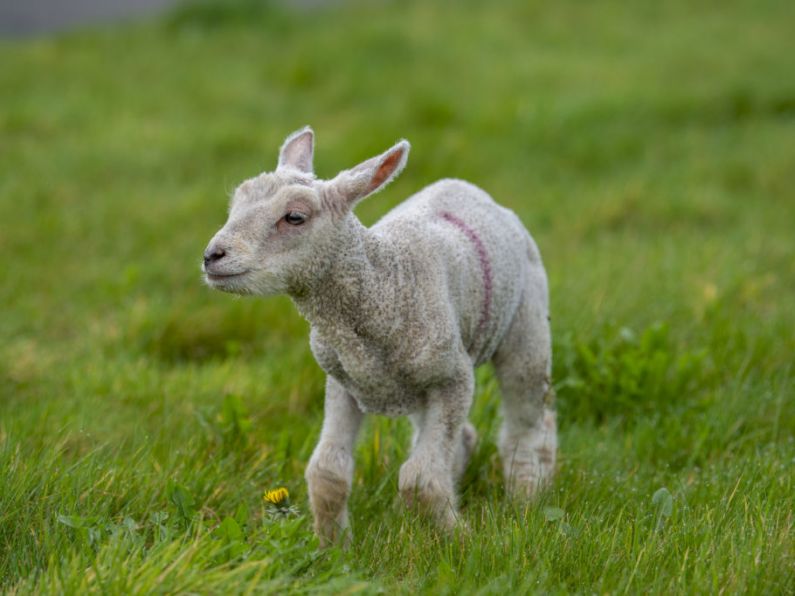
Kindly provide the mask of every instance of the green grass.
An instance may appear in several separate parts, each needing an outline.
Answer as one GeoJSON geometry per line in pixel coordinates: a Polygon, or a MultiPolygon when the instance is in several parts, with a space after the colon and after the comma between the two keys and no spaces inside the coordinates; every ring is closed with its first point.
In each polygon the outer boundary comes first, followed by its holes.
{"type": "Polygon", "coordinates": [[[195,5],[155,22],[0,45],[0,508],[0,590],[8,592],[169,592],[606,593],[792,593],[795,589],[794,500],[795,206],[795,4],[770,2],[662,3],[387,2],[290,11],[252,2],[195,5]],[[489,368],[479,371],[474,418],[483,437],[462,485],[462,511],[471,531],[448,539],[404,513],[396,497],[397,471],[408,450],[406,421],[371,419],[359,445],[352,508],[355,542],[351,551],[319,551],[311,532],[302,472],[321,426],[323,376],[308,352],[307,327],[286,299],[235,299],[202,287],[197,264],[206,242],[225,219],[226,197],[237,181],[275,164],[277,146],[287,133],[308,122],[317,130],[317,172],[328,177],[406,136],[414,145],[407,172],[386,191],[361,205],[359,215],[369,224],[414,190],[444,175],[469,178],[519,213],[538,241],[550,275],[561,444],[559,473],[552,488],[527,508],[509,502],[504,495],[494,441],[499,422],[497,388],[489,368]],[[274,518],[261,503],[264,489],[287,485],[297,514],[274,518]]]}

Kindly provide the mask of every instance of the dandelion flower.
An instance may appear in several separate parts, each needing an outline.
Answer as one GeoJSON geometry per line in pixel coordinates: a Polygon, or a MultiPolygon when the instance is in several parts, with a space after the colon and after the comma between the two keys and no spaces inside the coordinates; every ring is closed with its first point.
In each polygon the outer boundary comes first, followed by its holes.
{"type": "Polygon", "coordinates": [[[263,497],[263,500],[272,505],[278,508],[284,508],[289,507],[289,491],[284,487],[278,488],[266,491],[263,497]]]}

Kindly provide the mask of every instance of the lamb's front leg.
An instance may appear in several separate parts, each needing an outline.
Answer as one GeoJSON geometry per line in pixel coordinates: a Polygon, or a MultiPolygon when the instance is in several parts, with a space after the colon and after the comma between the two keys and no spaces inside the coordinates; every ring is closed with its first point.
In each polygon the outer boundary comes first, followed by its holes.
{"type": "Polygon", "coordinates": [[[326,385],[324,420],[320,438],[308,465],[305,475],[308,485],[310,503],[314,518],[314,528],[322,547],[341,539],[345,542],[349,541],[347,502],[351,488],[354,465],[354,445],[363,415],[354,400],[336,380],[329,376],[326,385]]]}
{"type": "Polygon", "coordinates": [[[474,382],[471,373],[464,378],[429,392],[426,409],[411,418],[416,427],[412,455],[400,468],[399,489],[408,506],[417,506],[428,513],[446,529],[452,529],[456,523],[457,499],[455,491],[456,474],[460,466],[460,444],[464,439],[462,435],[473,396],[474,382]]]}

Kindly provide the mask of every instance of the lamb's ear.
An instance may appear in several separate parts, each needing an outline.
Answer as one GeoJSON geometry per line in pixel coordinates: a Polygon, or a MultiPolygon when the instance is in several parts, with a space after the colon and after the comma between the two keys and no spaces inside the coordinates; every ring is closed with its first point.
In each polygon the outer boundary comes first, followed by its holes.
{"type": "Polygon", "coordinates": [[[329,183],[341,196],[350,205],[379,190],[385,186],[400,173],[406,164],[410,147],[409,141],[401,140],[387,151],[375,157],[365,161],[351,169],[342,172],[329,183]]]}
{"type": "Polygon", "coordinates": [[[278,167],[291,167],[306,173],[313,173],[314,132],[309,126],[308,126],[289,135],[281,147],[279,156],[278,167]]]}

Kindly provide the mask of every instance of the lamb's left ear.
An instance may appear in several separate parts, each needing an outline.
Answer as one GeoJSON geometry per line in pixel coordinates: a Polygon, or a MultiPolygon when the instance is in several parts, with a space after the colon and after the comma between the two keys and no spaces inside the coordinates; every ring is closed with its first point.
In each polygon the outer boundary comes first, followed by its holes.
{"type": "Polygon", "coordinates": [[[351,206],[358,201],[384,187],[400,173],[406,164],[410,147],[409,141],[401,140],[387,151],[375,157],[365,161],[351,169],[343,171],[330,181],[331,185],[344,199],[351,206]]]}
{"type": "Polygon", "coordinates": [[[286,167],[291,167],[296,169],[305,173],[313,173],[314,134],[312,129],[308,126],[293,133],[287,137],[280,150],[278,165],[279,168],[286,167]]]}

